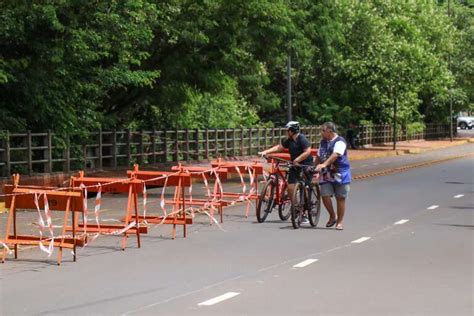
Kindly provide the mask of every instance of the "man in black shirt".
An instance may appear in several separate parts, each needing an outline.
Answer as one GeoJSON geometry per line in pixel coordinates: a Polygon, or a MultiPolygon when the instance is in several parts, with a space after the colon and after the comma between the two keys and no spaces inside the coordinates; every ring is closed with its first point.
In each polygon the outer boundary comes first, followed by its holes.
{"type": "MultiPolygon", "coordinates": [[[[261,156],[284,151],[284,149],[288,149],[290,154],[290,158],[294,165],[299,165],[308,166],[312,165],[313,161],[311,154],[311,147],[307,139],[300,131],[300,127],[299,122],[291,121],[286,124],[288,138],[282,141],[282,143],[259,153],[261,156]]],[[[290,197],[292,197],[298,174],[298,170],[291,168],[289,172],[288,181],[288,190],[290,197]]]]}

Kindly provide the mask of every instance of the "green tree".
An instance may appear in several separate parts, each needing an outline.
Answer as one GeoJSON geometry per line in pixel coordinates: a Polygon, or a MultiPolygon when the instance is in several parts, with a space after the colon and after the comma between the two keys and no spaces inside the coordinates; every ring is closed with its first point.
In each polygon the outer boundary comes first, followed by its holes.
{"type": "Polygon", "coordinates": [[[147,49],[154,36],[152,29],[157,19],[158,12],[156,6],[143,0],[100,2],[66,1],[57,0],[42,4],[13,1],[1,1],[0,9],[0,111],[4,120],[0,121],[0,129],[16,130],[21,129],[43,130],[52,129],[60,134],[75,132],[84,133],[91,129],[100,127],[103,122],[116,120],[108,117],[103,105],[119,91],[125,91],[131,87],[151,87],[159,75],[159,71],[142,69],[142,63],[149,55],[147,49]]]}

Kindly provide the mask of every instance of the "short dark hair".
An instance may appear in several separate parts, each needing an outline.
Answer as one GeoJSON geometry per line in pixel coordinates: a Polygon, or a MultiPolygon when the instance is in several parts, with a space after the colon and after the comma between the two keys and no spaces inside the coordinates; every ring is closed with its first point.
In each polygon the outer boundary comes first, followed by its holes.
{"type": "Polygon", "coordinates": [[[326,122],[322,124],[321,127],[322,128],[329,130],[333,132],[336,132],[336,125],[332,122],[326,122]]]}

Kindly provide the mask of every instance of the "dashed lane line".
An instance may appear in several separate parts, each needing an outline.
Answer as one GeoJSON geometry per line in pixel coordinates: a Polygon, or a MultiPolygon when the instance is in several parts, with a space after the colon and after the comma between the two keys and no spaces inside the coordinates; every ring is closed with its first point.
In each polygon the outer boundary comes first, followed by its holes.
{"type": "Polygon", "coordinates": [[[318,261],[318,259],[309,259],[305,260],[295,265],[293,265],[293,268],[302,268],[307,266],[313,263],[318,261]]]}
{"type": "Polygon", "coordinates": [[[239,295],[241,293],[237,292],[227,292],[227,293],[205,301],[198,304],[198,306],[211,306],[216,304],[234,297],[239,295]]]}
{"type": "Polygon", "coordinates": [[[403,219],[394,223],[396,225],[400,225],[405,223],[409,221],[408,219],[403,219]]]}
{"type": "Polygon", "coordinates": [[[362,237],[358,239],[351,242],[352,243],[361,243],[371,239],[371,237],[362,237]]]}
{"type": "Polygon", "coordinates": [[[465,195],[461,194],[457,194],[459,195],[455,195],[453,198],[457,199],[462,197],[465,195]]]}
{"type": "Polygon", "coordinates": [[[440,206],[438,205],[433,205],[427,208],[429,210],[433,210],[438,208],[440,206]]]}

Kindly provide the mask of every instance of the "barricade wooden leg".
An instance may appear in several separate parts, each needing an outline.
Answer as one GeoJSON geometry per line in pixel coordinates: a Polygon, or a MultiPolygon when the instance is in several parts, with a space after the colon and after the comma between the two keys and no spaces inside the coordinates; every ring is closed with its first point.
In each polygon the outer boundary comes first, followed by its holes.
{"type": "Polygon", "coordinates": [[[210,220],[209,218],[210,222],[210,226],[211,225],[213,224],[214,214],[214,207],[211,203],[210,212],[210,220]]]}
{"type": "Polygon", "coordinates": [[[219,205],[220,220],[220,223],[223,223],[223,206],[221,205],[219,205]]]}
{"type": "Polygon", "coordinates": [[[62,257],[62,253],[63,249],[61,245],[59,248],[57,260],[57,265],[60,265],[61,263],[62,257]]]}
{"type": "MultiPolygon", "coordinates": [[[[14,210],[13,213],[13,226],[14,234],[15,240],[17,236],[16,221],[16,210],[14,210]]],[[[15,243],[14,246],[14,253],[15,259],[18,259],[18,244],[15,243]]]]}
{"type": "MultiPolygon", "coordinates": [[[[76,228],[79,223],[79,214],[76,213],[73,208],[72,213],[72,237],[74,241],[73,252],[72,256],[75,263],[76,261],[76,228]]],[[[84,225],[84,231],[87,231],[87,225],[88,224],[84,223],[84,215],[83,218],[82,222],[84,225]]],[[[85,212],[81,213],[84,214],[84,213],[85,212]]],[[[88,237],[83,237],[86,238],[88,237]]]]}
{"type": "MultiPolygon", "coordinates": [[[[132,218],[132,211],[131,213],[132,206],[133,192],[133,186],[130,186],[129,188],[128,197],[127,208],[127,212],[125,226],[127,226],[129,225],[132,218]]],[[[126,231],[122,234],[124,234],[122,238],[122,250],[125,251],[127,238],[127,233],[126,231]]]]}
{"type": "MultiPolygon", "coordinates": [[[[186,227],[187,229],[186,222],[186,209],[185,194],[185,190],[184,186],[181,186],[182,192],[181,190],[182,206],[182,215],[184,219],[183,234],[184,239],[186,236],[186,227]]],[[[181,184],[181,179],[180,182],[181,184]]]]}
{"type": "Polygon", "coordinates": [[[183,232],[183,237],[186,238],[187,229],[186,220],[186,212],[187,211],[183,210],[184,221],[183,232]]]}
{"type": "Polygon", "coordinates": [[[125,251],[126,245],[127,234],[125,233],[123,233],[122,242],[122,250],[125,251]]]}
{"type": "MultiPolygon", "coordinates": [[[[10,228],[12,224],[13,215],[15,211],[16,196],[13,196],[12,199],[9,212],[6,229],[5,236],[5,242],[6,244],[10,233],[10,228]]],[[[5,262],[7,251],[5,247],[3,250],[2,259],[2,263],[5,262]]]]}
{"type": "Polygon", "coordinates": [[[138,248],[141,248],[140,237],[139,226],[140,226],[139,222],[138,205],[138,197],[136,189],[136,187],[134,184],[134,193],[132,197],[134,199],[135,217],[135,221],[137,242],[138,248]]]}
{"type": "MultiPolygon", "coordinates": [[[[70,213],[68,212],[71,211],[72,230],[73,246],[73,262],[76,262],[76,226],[78,222],[78,217],[74,210],[75,209],[70,210],[71,208],[70,206],[71,198],[70,196],[67,201],[66,209],[66,213],[70,213]]],[[[67,221],[64,221],[63,230],[63,234],[61,235],[65,236],[66,232],[67,224],[66,226],[67,221]]],[[[63,238],[62,243],[64,240],[63,238]]]]}

